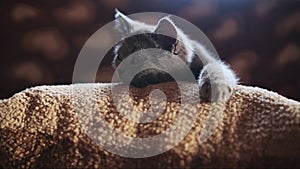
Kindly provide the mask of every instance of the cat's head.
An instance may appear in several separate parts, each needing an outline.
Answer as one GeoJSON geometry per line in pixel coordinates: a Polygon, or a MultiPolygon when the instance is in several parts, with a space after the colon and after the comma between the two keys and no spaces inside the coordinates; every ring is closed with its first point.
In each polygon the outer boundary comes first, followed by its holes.
{"type": "MultiPolygon", "coordinates": [[[[159,20],[156,25],[150,25],[130,18],[120,12],[117,9],[115,14],[116,20],[115,29],[123,35],[123,39],[116,45],[114,50],[115,56],[113,62],[113,67],[118,67],[121,62],[126,59],[128,64],[130,63],[127,67],[119,68],[118,75],[122,74],[123,76],[127,76],[130,72],[130,66],[140,66],[143,68],[143,64],[137,65],[136,59],[140,60],[139,61],[143,59],[141,54],[141,58],[128,58],[130,55],[141,50],[153,48],[162,50],[167,51],[167,55],[151,56],[154,58],[149,62],[145,61],[144,63],[151,64],[155,64],[159,67],[168,65],[170,70],[175,69],[179,69],[177,63],[169,64],[175,59],[169,59],[173,57],[182,59],[186,63],[190,63],[191,56],[193,52],[189,44],[189,40],[187,36],[179,29],[169,17],[164,17],[159,20]],[[156,63],[150,63],[155,61],[156,63]],[[155,60],[159,60],[156,62],[155,60]]],[[[137,76],[141,79],[144,78],[146,79],[155,75],[159,76],[165,73],[158,70],[150,69],[142,72],[137,76]]],[[[124,81],[129,80],[125,77],[119,76],[124,81]]]]}

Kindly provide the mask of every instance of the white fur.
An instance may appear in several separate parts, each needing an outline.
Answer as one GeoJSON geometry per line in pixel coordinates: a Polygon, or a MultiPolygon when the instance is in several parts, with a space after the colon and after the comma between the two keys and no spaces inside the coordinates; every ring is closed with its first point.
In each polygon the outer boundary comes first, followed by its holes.
{"type": "Polygon", "coordinates": [[[228,86],[232,88],[238,83],[238,80],[235,74],[229,67],[229,66],[224,63],[220,61],[217,61],[206,64],[205,66],[204,66],[200,73],[198,81],[201,86],[203,85],[206,80],[210,80],[210,83],[213,84],[223,84],[228,86]]]}
{"type": "Polygon", "coordinates": [[[128,33],[143,32],[151,32],[155,27],[155,26],[144,23],[139,21],[133,20],[120,12],[120,11],[116,9],[115,19],[116,17],[116,19],[120,18],[122,19],[117,20],[117,24],[116,27],[121,31],[123,31],[123,33],[128,33]]]}

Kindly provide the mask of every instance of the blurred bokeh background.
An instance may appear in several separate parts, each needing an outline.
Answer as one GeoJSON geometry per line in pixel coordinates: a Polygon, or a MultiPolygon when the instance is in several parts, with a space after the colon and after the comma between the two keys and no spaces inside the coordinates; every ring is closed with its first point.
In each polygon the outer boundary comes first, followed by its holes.
{"type": "MultiPolygon", "coordinates": [[[[215,47],[222,59],[229,63],[239,76],[242,84],[257,86],[271,90],[293,99],[300,101],[300,0],[211,0],[153,0],[149,1],[137,0],[61,0],[57,1],[49,0],[33,0],[27,1],[13,0],[11,1],[1,1],[0,12],[1,29],[0,34],[1,47],[0,74],[0,98],[7,98],[19,91],[32,86],[48,84],[68,84],[72,82],[72,75],[75,62],[81,49],[88,38],[102,26],[114,19],[114,9],[117,8],[127,14],[142,12],[160,12],[169,13],[184,18],[199,27],[208,37],[215,47]]],[[[113,70],[110,65],[112,55],[102,62],[97,81],[108,82],[111,77],[113,70]]]]}

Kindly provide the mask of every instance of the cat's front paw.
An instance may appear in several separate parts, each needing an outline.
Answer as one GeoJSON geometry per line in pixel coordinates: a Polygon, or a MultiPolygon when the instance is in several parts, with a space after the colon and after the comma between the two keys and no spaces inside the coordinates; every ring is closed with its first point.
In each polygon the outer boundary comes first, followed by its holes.
{"type": "Polygon", "coordinates": [[[199,77],[200,95],[201,100],[208,101],[218,102],[221,101],[227,101],[232,94],[233,93],[233,89],[237,84],[238,79],[237,78],[234,73],[228,66],[223,63],[219,61],[211,63],[210,63],[204,66],[201,72],[199,77]]]}
{"type": "Polygon", "coordinates": [[[200,97],[202,101],[209,101],[216,102],[223,101],[227,101],[230,97],[232,95],[233,87],[230,86],[225,84],[219,83],[215,83],[211,84],[210,81],[205,81],[201,87],[200,85],[200,97]]]}

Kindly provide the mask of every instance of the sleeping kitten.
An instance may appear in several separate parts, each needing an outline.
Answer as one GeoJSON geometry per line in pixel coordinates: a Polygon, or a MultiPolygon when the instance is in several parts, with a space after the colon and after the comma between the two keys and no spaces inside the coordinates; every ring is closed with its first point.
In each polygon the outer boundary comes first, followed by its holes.
{"type": "MultiPolygon", "coordinates": [[[[237,78],[230,68],[220,60],[216,59],[203,45],[191,39],[173,23],[171,19],[168,17],[161,18],[156,25],[150,25],[131,19],[120,12],[116,10],[115,18],[121,18],[117,20],[116,29],[124,35],[132,33],[136,33],[137,34],[123,39],[115,47],[115,56],[112,63],[115,68],[117,67],[117,72],[120,78],[123,82],[128,83],[136,87],[143,87],[151,84],[155,84],[175,80],[167,73],[157,69],[146,69],[140,72],[131,79],[127,79],[133,73],[130,68],[118,66],[124,59],[129,60],[130,65],[143,67],[143,65],[137,65],[137,59],[139,61],[145,62],[145,64],[155,64],[155,66],[160,67],[168,66],[167,69],[177,74],[181,73],[182,68],[175,58],[183,60],[189,67],[198,81],[201,100],[212,101],[226,101],[231,96],[233,89],[237,84],[237,78]],[[139,57],[128,58],[126,57],[135,52],[142,51],[151,48],[161,49],[169,52],[160,52],[159,56],[152,56],[157,58],[157,62],[151,61],[143,61],[143,56],[139,57]],[[165,31],[177,38],[176,39],[168,36],[162,35],[165,31]]],[[[184,81],[190,81],[182,76],[184,81]]],[[[144,57],[148,53],[143,53],[144,57]]]]}

